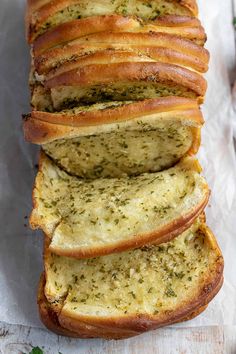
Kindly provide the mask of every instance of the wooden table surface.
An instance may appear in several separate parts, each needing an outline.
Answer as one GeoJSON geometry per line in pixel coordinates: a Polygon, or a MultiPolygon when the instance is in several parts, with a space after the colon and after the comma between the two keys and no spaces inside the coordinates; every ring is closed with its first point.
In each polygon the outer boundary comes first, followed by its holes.
{"type": "Polygon", "coordinates": [[[223,327],[217,326],[213,327],[183,328],[169,328],[163,329],[125,341],[125,346],[123,341],[114,341],[92,340],[87,341],[79,340],[72,340],[54,335],[45,330],[29,328],[22,326],[15,326],[5,325],[0,323],[0,354],[7,354],[30,353],[34,347],[38,347],[42,349],[44,354],[105,354],[236,354],[236,327],[223,327]]]}

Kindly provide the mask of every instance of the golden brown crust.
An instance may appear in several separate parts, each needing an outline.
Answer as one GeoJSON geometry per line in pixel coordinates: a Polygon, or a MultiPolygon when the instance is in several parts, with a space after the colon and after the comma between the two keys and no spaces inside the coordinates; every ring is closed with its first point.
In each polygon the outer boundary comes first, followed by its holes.
{"type": "Polygon", "coordinates": [[[219,291],[223,283],[223,273],[224,263],[222,255],[216,240],[210,229],[203,225],[199,228],[206,236],[206,241],[215,254],[215,263],[209,271],[209,273],[202,281],[197,293],[193,294],[188,303],[184,302],[179,304],[179,308],[174,311],[167,311],[162,315],[138,315],[126,315],[122,317],[99,318],[95,316],[85,316],[69,313],[62,307],[58,314],[54,313],[44,294],[45,277],[41,277],[41,285],[39,291],[39,308],[43,322],[49,329],[55,331],[55,323],[56,325],[56,331],[61,330],[61,335],[67,335],[69,334],[63,333],[64,329],[71,331],[69,335],[81,337],[95,338],[98,337],[108,339],[120,339],[134,336],[150,330],[154,330],[161,327],[175,323],[185,321],[193,318],[202,312],[219,291]]]}
{"type": "Polygon", "coordinates": [[[202,114],[195,100],[178,97],[170,97],[159,98],[135,102],[123,106],[94,111],[86,111],[76,114],[48,113],[49,112],[34,111],[29,115],[25,117],[23,125],[25,138],[28,142],[39,144],[47,143],[61,138],[76,136],[83,133],[83,129],[92,126],[122,122],[153,114],[161,115],[165,119],[172,116],[184,122],[190,121],[196,124],[196,139],[194,139],[192,152],[196,153],[198,149],[200,140],[198,129],[204,122],[202,114]]]}
{"type": "Polygon", "coordinates": [[[46,298],[44,293],[45,281],[45,276],[43,273],[40,278],[40,283],[39,281],[37,300],[40,317],[40,318],[42,322],[45,326],[47,328],[51,331],[59,335],[76,338],[78,337],[78,334],[64,328],[60,326],[57,315],[53,310],[46,298]]]}
{"type": "Polygon", "coordinates": [[[191,13],[195,16],[199,15],[198,14],[198,8],[196,0],[180,0],[179,3],[184,7],[188,8],[191,13]]]}
{"type": "Polygon", "coordinates": [[[115,15],[93,16],[88,18],[70,21],[62,24],[48,31],[44,34],[37,38],[33,45],[33,51],[35,56],[37,56],[43,52],[53,47],[61,45],[73,40],[95,33],[104,32],[133,32],[146,33],[151,31],[156,32],[167,33],[191,40],[199,44],[203,45],[206,39],[205,32],[198,19],[184,16],[164,16],[159,18],[154,21],[150,21],[145,24],[139,19],[139,20],[132,17],[126,17],[114,14],[115,15]]]}
{"type": "MultiPolygon", "coordinates": [[[[34,119],[30,116],[27,116],[24,120],[23,124],[24,128],[24,132],[25,140],[32,143],[40,145],[49,143],[56,140],[61,139],[70,139],[85,135],[91,132],[91,127],[95,127],[93,130],[95,134],[96,129],[96,125],[92,126],[86,126],[82,127],[76,126],[76,120],[75,122],[75,126],[56,123],[52,123],[38,119],[34,119]]],[[[192,145],[189,152],[191,154],[197,154],[201,140],[201,128],[195,127],[193,126],[191,129],[193,138],[192,145]]],[[[198,119],[198,112],[192,110],[188,110],[188,111],[176,113],[174,118],[177,120],[186,121],[186,124],[190,119],[191,114],[192,123],[196,117],[198,119]]],[[[167,113],[161,115],[164,119],[169,117],[173,118],[167,113]]],[[[108,122],[103,124],[109,124],[108,122]]]]}
{"type": "MultiPolygon", "coordinates": [[[[87,65],[96,64],[104,64],[126,62],[161,62],[185,67],[198,72],[206,72],[208,69],[208,63],[203,61],[198,57],[190,55],[170,49],[162,47],[156,47],[136,46],[132,48],[128,45],[119,44],[119,48],[113,48],[109,45],[98,45],[76,46],[76,54],[63,53],[60,58],[61,53],[55,55],[55,61],[53,56],[49,57],[45,60],[41,58],[36,59],[35,63],[36,73],[44,75],[44,79],[50,79],[56,76],[74,69],[79,69],[87,65]]],[[[73,52],[74,48],[69,48],[73,52]]],[[[61,50],[57,49],[55,50],[58,52],[61,50]]],[[[117,46],[113,44],[112,46],[117,46]]]]}
{"type": "MultiPolygon", "coordinates": [[[[83,54],[77,58],[77,54],[72,56],[73,59],[68,59],[67,61],[64,57],[61,62],[59,57],[55,58],[52,68],[45,66],[45,61],[39,63],[36,59],[35,68],[39,66],[39,71],[36,72],[39,74],[43,74],[46,81],[52,78],[74,69],[79,69],[89,65],[104,64],[116,63],[131,62],[149,62],[153,60],[149,57],[144,55],[138,51],[137,52],[129,50],[116,50],[109,48],[102,50],[102,46],[89,48],[89,46],[81,47],[83,54]],[[47,69],[44,71],[43,67],[47,69]],[[41,67],[41,63],[44,65],[41,67]]],[[[163,55],[163,62],[165,58],[163,55]]],[[[159,60],[162,61],[160,56],[159,60]]],[[[169,57],[167,60],[170,61],[169,57]]],[[[171,55],[171,60],[173,57],[171,55]]]]}
{"type": "MultiPolygon", "coordinates": [[[[52,71],[57,69],[66,71],[72,65],[71,69],[79,65],[82,66],[88,56],[100,51],[104,56],[106,53],[115,56],[117,50],[119,52],[133,53],[140,56],[145,56],[156,61],[164,62],[190,68],[196,71],[203,72],[208,71],[209,54],[206,49],[186,39],[164,33],[103,33],[92,34],[75,41],[71,42],[67,45],[50,49],[41,55],[35,57],[34,62],[35,68],[38,74],[46,74],[52,70],[51,76],[57,74],[52,71]]],[[[108,56],[107,63],[112,62],[108,56]]],[[[96,62],[99,64],[99,57],[96,62]]],[[[121,59],[125,62],[125,57],[121,59]]],[[[137,60],[133,59],[134,63],[137,60]]]]}
{"type": "Polygon", "coordinates": [[[79,70],[75,69],[57,76],[45,82],[45,87],[50,89],[63,86],[79,86],[84,88],[96,85],[119,83],[124,83],[147,82],[165,84],[168,86],[176,86],[181,87],[192,92],[202,100],[205,94],[207,87],[206,80],[200,75],[187,69],[174,65],[162,63],[145,62],[143,63],[137,62],[135,63],[121,63],[102,65],[92,65],[84,67],[79,70]]]}
{"type": "Polygon", "coordinates": [[[44,51],[56,46],[60,45],[78,38],[94,33],[102,32],[106,31],[119,32],[128,32],[133,29],[140,28],[140,23],[136,20],[131,17],[125,17],[118,15],[105,15],[103,16],[92,16],[88,18],[70,21],[62,24],[48,31],[36,40],[33,45],[33,51],[35,56],[37,56],[44,51]]]}
{"type": "MultiPolygon", "coordinates": [[[[47,20],[58,12],[61,11],[69,6],[76,4],[80,4],[81,0],[60,0],[55,1],[45,0],[40,0],[36,1],[32,0],[28,0],[27,10],[26,23],[27,37],[30,44],[41,34],[40,32],[47,21],[47,20]]],[[[198,8],[195,0],[170,0],[168,1],[173,2],[180,6],[186,10],[186,15],[193,16],[198,16],[198,8]]]]}
{"type": "Polygon", "coordinates": [[[182,29],[186,27],[190,27],[194,28],[199,27],[205,32],[203,26],[202,28],[201,23],[199,19],[194,17],[186,16],[168,15],[164,15],[166,16],[161,16],[152,21],[159,26],[175,27],[179,27],[182,29]]]}

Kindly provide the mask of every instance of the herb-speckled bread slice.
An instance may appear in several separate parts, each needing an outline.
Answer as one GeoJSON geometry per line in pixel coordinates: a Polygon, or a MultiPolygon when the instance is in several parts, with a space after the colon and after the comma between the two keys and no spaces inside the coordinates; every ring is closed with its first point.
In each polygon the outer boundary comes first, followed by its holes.
{"type": "Polygon", "coordinates": [[[69,21],[58,26],[48,31],[37,39],[33,44],[33,52],[35,57],[51,48],[67,43],[76,39],[96,33],[107,32],[123,32],[146,33],[150,32],[155,33],[164,33],[173,35],[190,40],[200,45],[204,44],[206,40],[206,34],[199,20],[195,18],[184,16],[166,16],[160,17],[155,20],[144,23],[140,18],[128,17],[117,15],[104,16],[94,16],[83,19],[69,21]]]}
{"type": "Polygon", "coordinates": [[[203,118],[196,101],[178,97],[169,97],[137,102],[110,102],[102,104],[97,104],[87,107],[81,107],[57,113],[50,113],[34,111],[24,119],[24,130],[26,141],[42,145],[44,151],[65,170],[71,174],[86,178],[111,177],[121,177],[127,175],[136,175],[147,172],[156,172],[171,167],[180,160],[184,155],[197,153],[200,143],[200,132],[203,122],[203,118]]]}
{"type": "Polygon", "coordinates": [[[50,239],[50,250],[58,254],[78,258],[84,258],[111,253],[138,247],[152,243],[161,243],[172,239],[189,227],[205,208],[209,197],[209,191],[206,181],[200,175],[200,167],[196,159],[186,158],[174,167],[162,172],[146,174],[134,177],[89,180],[81,179],[68,175],[42,154],[40,164],[39,172],[36,179],[33,195],[34,201],[34,208],[32,212],[30,221],[33,228],[41,228],[50,239]]]}
{"type": "MultiPolygon", "coordinates": [[[[61,110],[70,107],[74,107],[80,103],[88,104],[114,100],[121,101],[132,100],[136,101],[151,98],[171,96],[178,96],[192,98],[197,98],[199,102],[203,101],[207,86],[205,79],[199,74],[179,66],[157,62],[121,62],[123,63],[89,65],[82,68],[69,71],[46,81],[45,88],[51,90],[51,94],[53,105],[55,110],[61,110]]],[[[36,111],[39,108],[35,107],[36,111]]]]}
{"type": "Polygon", "coordinates": [[[164,33],[122,33],[104,32],[89,35],[68,43],[67,45],[63,45],[53,48],[34,58],[34,63],[37,74],[44,75],[44,80],[70,70],[93,64],[111,63],[131,61],[142,61],[142,57],[147,58],[146,61],[154,61],[175,64],[201,73],[208,71],[209,54],[206,49],[188,40],[179,37],[164,33]],[[133,53],[133,59],[128,59],[133,53]],[[123,57],[119,58],[123,52],[123,57]]]}
{"type": "MultiPolygon", "coordinates": [[[[200,312],[212,299],[220,289],[223,279],[223,258],[213,234],[205,225],[197,221],[192,227],[170,242],[157,246],[147,247],[117,254],[84,260],[76,260],[54,255],[49,251],[47,238],[45,244],[45,274],[46,280],[44,288],[45,297],[43,303],[47,305],[61,329],[65,331],[71,331],[79,337],[96,337],[120,339],[137,335],[147,331],[184,320],[192,316],[194,312],[200,312]]],[[[49,325],[42,311],[42,301],[39,299],[40,311],[46,325],[49,325]]]]}
{"type": "Polygon", "coordinates": [[[101,2],[94,2],[94,0],[59,0],[55,1],[45,0],[28,0],[26,20],[27,35],[29,42],[33,42],[39,35],[56,26],[74,19],[86,18],[92,16],[116,14],[126,16],[136,16],[140,17],[144,20],[152,20],[160,16],[167,15],[196,16],[198,13],[197,5],[195,0],[113,0],[104,0],[101,2]]]}
{"type": "MultiPolygon", "coordinates": [[[[40,280],[37,299],[40,317],[44,325],[51,331],[59,335],[75,338],[93,338],[98,336],[101,331],[99,327],[84,324],[80,323],[79,329],[77,328],[73,331],[64,328],[60,325],[57,314],[51,305],[47,300],[44,291],[45,283],[46,281],[43,273],[40,280]],[[86,329],[89,328],[89,331],[86,329]]],[[[121,335],[116,329],[113,333],[111,328],[109,331],[104,329],[101,336],[103,338],[123,339],[132,336],[130,331],[121,335]]],[[[201,307],[193,312],[189,315],[177,321],[178,322],[188,321],[194,318],[202,313],[207,307],[207,305],[201,307]]],[[[138,335],[140,333],[134,333],[134,335],[138,335]]]]}

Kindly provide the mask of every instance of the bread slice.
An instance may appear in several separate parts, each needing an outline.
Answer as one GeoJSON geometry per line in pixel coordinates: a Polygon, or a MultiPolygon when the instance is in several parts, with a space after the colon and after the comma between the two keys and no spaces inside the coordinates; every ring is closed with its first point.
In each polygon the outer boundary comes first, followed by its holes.
{"type": "Polygon", "coordinates": [[[179,65],[201,73],[208,70],[209,55],[208,51],[201,46],[180,37],[164,33],[122,33],[104,32],[89,35],[68,43],[67,45],[58,46],[47,51],[36,57],[34,61],[36,72],[41,75],[46,75],[46,78],[55,76],[59,74],[76,68],[80,68],[86,65],[103,63],[107,64],[125,61],[142,61],[142,57],[147,58],[145,61],[153,61],[179,65]],[[129,56],[133,54],[134,58],[129,60],[129,56]],[[123,52],[126,56],[119,58],[123,52]]]}
{"type": "Polygon", "coordinates": [[[148,244],[165,242],[175,237],[189,227],[205,208],[209,197],[209,190],[206,182],[200,175],[200,167],[197,161],[191,158],[186,158],[174,167],[162,172],[145,174],[139,176],[109,179],[83,180],[69,175],[58,167],[42,153],[38,173],[33,194],[34,206],[30,220],[32,228],[41,228],[50,240],[50,250],[60,255],[78,258],[87,258],[139,247],[148,244]]]}
{"type": "Polygon", "coordinates": [[[190,40],[197,44],[202,45],[206,42],[206,34],[199,20],[195,18],[184,16],[164,16],[148,22],[144,22],[140,18],[128,17],[117,15],[106,15],[104,16],[93,16],[83,19],[77,19],[62,24],[48,31],[44,34],[37,38],[33,44],[33,52],[36,57],[49,49],[69,42],[82,37],[97,33],[106,32],[123,32],[146,33],[150,32],[155,33],[165,33],[190,40]]]}
{"type": "Polygon", "coordinates": [[[58,111],[64,109],[74,107],[79,104],[89,104],[99,102],[104,102],[114,100],[121,101],[132,100],[136,101],[151,98],[171,96],[178,96],[192,98],[197,98],[199,102],[203,101],[207,86],[205,79],[200,75],[189,70],[181,67],[164,63],[142,62],[121,62],[123,63],[107,64],[89,65],[80,69],[75,69],[57,76],[45,82],[45,88],[51,90],[51,95],[54,109],[58,111]]]}
{"type": "Polygon", "coordinates": [[[154,329],[190,318],[202,310],[218,292],[222,284],[223,278],[223,258],[213,234],[205,225],[197,221],[191,228],[172,241],[158,246],[152,246],[93,259],[78,260],[57,256],[51,253],[47,246],[48,241],[46,239],[45,252],[45,286],[43,278],[39,295],[39,306],[42,318],[45,324],[49,326],[52,321],[63,331],[69,331],[79,337],[97,337],[119,339],[134,336],[154,329]]]}
{"type": "MultiPolygon", "coordinates": [[[[92,338],[98,336],[97,329],[99,327],[85,325],[83,330],[81,329],[73,332],[62,327],[59,322],[57,314],[53,309],[53,308],[47,300],[44,293],[45,281],[45,276],[43,273],[40,280],[37,299],[39,312],[40,316],[42,322],[45,326],[49,330],[59,335],[74,338],[92,338]],[[89,327],[90,331],[85,330],[89,327]],[[91,332],[93,328],[93,333],[91,332]]],[[[179,322],[188,321],[194,318],[202,313],[207,307],[207,305],[201,307],[186,317],[177,321],[179,322]]],[[[112,333],[112,335],[108,338],[119,339],[125,338],[119,336],[116,330],[116,334],[112,333]]],[[[106,336],[108,331],[103,330],[103,339],[106,336]]],[[[128,337],[128,332],[127,335],[128,337]]]]}
{"type": "Polygon", "coordinates": [[[197,5],[195,0],[145,0],[103,0],[102,3],[97,3],[92,0],[60,0],[56,1],[44,0],[28,0],[26,20],[27,37],[30,43],[31,43],[40,35],[46,31],[62,23],[64,23],[74,19],[86,18],[92,16],[116,14],[126,16],[136,16],[140,17],[144,20],[151,20],[164,15],[196,16],[198,13],[197,5]]]}
{"type": "Polygon", "coordinates": [[[168,97],[136,102],[111,102],[84,107],[80,107],[56,113],[51,113],[34,111],[24,119],[24,125],[25,139],[30,142],[42,145],[44,151],[64,169],[71,174],[86,178],[111,177],[121,177],[127,175],[136,175],[147,172],[156,172],[171,167],[187,154],[196,154],[200,144],[200,130],[204,121],[196,101],[178,97],[168,97]]]}

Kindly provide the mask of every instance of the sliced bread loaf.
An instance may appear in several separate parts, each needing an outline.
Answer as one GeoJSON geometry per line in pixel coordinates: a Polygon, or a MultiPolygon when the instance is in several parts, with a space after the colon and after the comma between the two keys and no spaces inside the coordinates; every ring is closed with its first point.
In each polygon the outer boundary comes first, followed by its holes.
{"type": "MultiPolygon", "coordinates": [[[[113,100],[120,101],[134,100],[136,101],[151,98],[171,96],[178,96],[192,98],[197,98],[199,102],[203,101],[207,86],[205,79],[199,74],[178,66],[164,63],[150,62],[121,62],[123,63],[105,64],[89,65],[79,69],[75,69],[59,75],[50,79],[45,82],[45,88],[50,90],[54,109],[59,110],[74,107],[80,103],[89,104],[99,102],[104,102],[113,100]]],[[[39,108],[35,107],[36,111],[39,108]]],[[[33,94],[33,100],[35,99],[33,94]]]]}
{"type": "Polygon", "coordinates": [[[139,18],[127,17],[113,14],[115,15],[96,16],[92,16],[84,19],[74,20],[64,23],[48,31],[33,42],[33,54],[36,57],[51,48],[67,43],[76,39],[96,33],[106,32],[123,32],[146,33],[150,32],[155,33],[166,33],[190,40],[200,45],[204,45],[206,38],[206,34],[199,20],[195,18],[184,16],[167,16],[159,17],[153,21],[145,22],[139,18]]]}
{"type": "Polygon", "coordinates": [[[156,172],[171,167],[187,154],[195,154],[198,150],[200,143],[200,132],[203,122],[203,118],[196,101],[178,97],[168,97],[136,102],[115,102],[115,101],[72,109],[56,113],[51,113],[34,111],[24,119],[24,130],[26,141],[42,145],[44,151],[59,165],[71,174],[86,178],[111,177],[121,177],[127,175],[136,175],[147,172],[156,172]]]}
{"type": "Polygon", "coordinates": [[[97,337],[118,339],[130,337],[170,324],[188,319],[200,313],[218,292],[222,284],[223,278],[223,258],[213,234],[205,225],[197,221],[191,228],[172,241],[158,246],[153,246],[97,258],[82,260],[75,260],[55,255],[50,252],[47,238],[45,244],[45,280],[42,279],[38,302],[42,319],[46,326],[55,331],[59,330],[62,334],[80,337],[97,337]]]}
{"type": "Polygon", "coordinates": [[[130,61],[136,62],[143,61],[150,61],[161,62],[178,65],[200,73],[208,71],[209,53],[205,48],[183,38],[164,33],[123,33],[104,32],[89,35],[49,50],[34,58],[34,63],[37,74],[44,75],[44,80],[57,75],[63,72],[93,64],[105,64],[130,61]]]}
{"type": "Polygon", "coordinates": [[[203,211],[209,198],[209,191],[206,181],[200,175],[200,167],[197,161],[191,158],[186,158],[174,167],[162,172],[146,174],[133,177],[87,180],[68,175],[42,154],[38,173],[33,194],[34,206],[30,221],[33,228],[41,228],[50,240],[50,250],[58,254],[77,258],[90,257],[117,252],[153,243],[161,243],[170,240],[188,228],[203,211]]]}
{"type": "Polygon", "coordinates": [[[151,20],[164,15],[196,16],[198,13],[197,5],[195,0],[128,0],[104,0],[101,2],[94,2],[94,0],[59,0],[55,1],[45,0],[28,0],[26,20],[27,35],[29,42],[33,42],[37,37],[52,28],[62,23],[64,23],[74,19],[86,18],[92,16],[116,14],[126,16],[138,16],[145,20],[151,20]]]}

